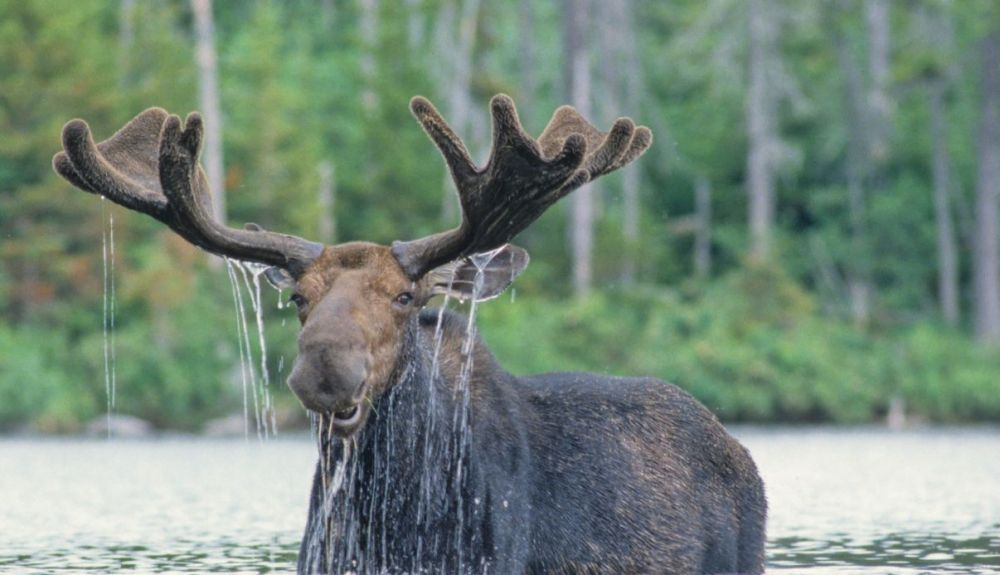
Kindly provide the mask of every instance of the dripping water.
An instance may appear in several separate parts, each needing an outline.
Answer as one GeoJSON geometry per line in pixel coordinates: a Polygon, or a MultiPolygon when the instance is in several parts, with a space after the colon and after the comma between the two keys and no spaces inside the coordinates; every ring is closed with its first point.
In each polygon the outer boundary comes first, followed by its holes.
{"type": "MultiPolygon", "coordinates": [[[[458,268],[454,269],[435,321],[428,382],[419,382],[426,401],[417,407],[400,384],[389,389],[378,403],[379,426],[367,426],[348,440],[338,438],[326,418],[316,415],[311,421],[320,452],[321,497],[315,517],[311,515],[305,550],[305,568],[333,573],[371,573],[390,560],[389,538],[390,514],[402,511],[398,482],[394,481],[394,468],[409,457],[419,469],[416,490],[416,534],[409,573],[432,573],[447,567],[443,564],[425,564],[424,550],[448,548],[447,570],[469,574],[489,568],[484,559],[463,556],[469,543],[483,540],[476,521],[481,500],[463,501],[468,479],[472,429],[470,418],[471,381],[474,365],[477,303],[481,298],[486,268],[500,250],[468,258],[476,270],[460,354],[457,377],[444,373],[445,315],[458,268]],[[441,519],[448,514],[458,522],[451,535],[441,533],[441,519]],[[405,441],[406,449],[396,454],[396,438],[405,441]],[[451,400],[451,412],[439,413],[448,403],[440,403],[446,398],[451,400]],[[372,523],[380,524],[381,530],[371,528],[372,523]]],[[[397,381],[411,382],[406,372],[397,381]]]]}
{"type": "Polygon", "coordinates": [[[102,219],[107,221],[102,227],[103,294],[103,315],[102,320],[107,422],[107,435],[110,440],[112,433],[112,424],[113,412],[116,405],[116,362],[115,327],[116,303],[114,261],[115,261],[113,212],[107,209],[106,197],[101,196],[102,219]]]}
{"type": "Polygon", "coordinates": [[[260,357],[260,372],[262,376],[262,382],[258,390],[262,407],[262,415],[265,419],[265,436],[267,429],[267,423],[270,423],[270,431],[272,435],[277,435],[276,422],[276,415],[270,392],[270,377],[267,362],[267,353],[266,340],[264,332],[263,307],[261,296],[261,288],[260,277],[268,267],[262,265],[243,262],[240,270],[251,301],[257,326],[258,350],[260,357]]]}
{"type": "Polygon", "coordinates": [[[244,338],[243,319],[244,321],[242,301],[239,292],[239,285],[236,279],[233,261],[228,258],[225,258],[228,274],[233,292],[234,310],[236,314],[236,319],[237,339],[240,361],[240,371],[243,395],[244,427],[245,437],[249,438],[249,426],[248,395],[247,391],[248,379],[246,354],[244,346],[244,338]]]}
{"type": "Polygon", "coordinates": [[[243,395],[244,427],[245,437],[249,438],[250,430],[250,408],[252,404],[256,431],[259,441],[277,435],[276,416],[270,393],[270,378],[267,362],[267,352],[259,277],[266,268],[256,264],[225,258],[229,278],[233,295],[236,324],[237,344],[240,360],[240,373],[243,395]],[[251,332],[247,318],[247,302],[256,322],[257,352],[259,356],[259,362],[255,361],[254,348],[251,341],[251,332]]]}
{"type": "Polygon", "coordinates": [[[455,534],[454,547],[457,557],[457,567],[460,572],[463,568],[464,535],[466,515],[463,494],[466,486],[467,476],[466,464],[472,439],[471,434],[472,430],[469,419],[470,383],[474,361],[474,349],[476,337],[476,318],[477,306],[481,298],[486,268],[493,258],[503,250],[503,246],[489,252],[470,255],[467,259],[476,269],[471,294],[464,341],[461,348],[462,364],[456,391],[454,430],[457,436],[457,452],[451,461],[454,467],[455,487],[454,491],[458,526],[455,534]]]}

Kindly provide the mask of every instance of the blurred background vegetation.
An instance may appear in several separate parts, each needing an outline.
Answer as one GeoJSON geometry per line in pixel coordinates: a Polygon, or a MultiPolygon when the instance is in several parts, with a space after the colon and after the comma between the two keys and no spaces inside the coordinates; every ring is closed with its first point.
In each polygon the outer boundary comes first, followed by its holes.
{"type": "MultiPolygon", "coordinates": [[[[564,0],[416,0],[160,1],[0,0],[0,428],[73,431],[106,410],[105,349],[109,348],[117,382],[116,412],[135,415],[164,428],[198,429],[210,418],[241,410],[240,361],[233,297],[226,271],[157,223],[69,187],[49,167],[64,121],[82,116],[101,140],[146,107],[160,106],[178,114],[200,109],[222,138],[204,157],[231,225],[247,221],[326,242],[364,239],[384,243],[431,233],[457,223],[456,202],[439,156],[407,111],[408,98],[420,93],[434,100],[481,161],[489,146],[488,98],[499,91],[513,95],[526,128],[536,136],[558,104],[573,103],[602,128],[623,114],[652,127],[657,141],[639,162],[564,201],[518,239],[534,258],[512,294],[479,309],[482,334],[513,373],[575,369],[665,378],[689,390],[727,421],[872,423],[899,409],[918,420],[960,422],[1000,420],[1000,297],[996,203],[1000,185],[1000,4],[994,0],[564,0]],[[114,337],[105,338],[106,306],[114,307],[114,337]]],[[[281,383],[294,354],[295,319],[268,290],[264,298],[273,392],[279,405],[294,409],[295,401],[281,383]]]]}

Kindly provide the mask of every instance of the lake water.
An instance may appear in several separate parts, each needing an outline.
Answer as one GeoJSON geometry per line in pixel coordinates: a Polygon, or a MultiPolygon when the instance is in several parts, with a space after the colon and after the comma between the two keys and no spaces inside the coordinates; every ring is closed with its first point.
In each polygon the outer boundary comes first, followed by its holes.
{"type": "MultiPolygon", "coordinates": [[[[184,572],[292,573],[304,520],[315,452],[313,441],[302,436],[265,442],[190,438],[143,440],[0,439],[0,573],[184,572]]],[[[820,575],[838,574],[1000,573],[1000,428],[940,429],[894,432],[877,429],[841,430],[819,428],[737,429],[733,431],[753,453],[766,483],[770,503],[768,573],[820,575]]]]}

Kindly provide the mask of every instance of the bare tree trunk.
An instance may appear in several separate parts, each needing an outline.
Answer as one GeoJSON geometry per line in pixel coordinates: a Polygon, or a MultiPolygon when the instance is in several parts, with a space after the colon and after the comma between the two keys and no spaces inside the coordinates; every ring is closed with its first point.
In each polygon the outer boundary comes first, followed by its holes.
{"type": "Polygon", "coordinates": [[[119,17],[119,82],[120,88],[125,89],[131,84],[131,59],[130,57],[134,40],[134,26],[135,0],[121,0],[121,7],[119,17]]]}
{"type": "Polygon", "coordinates": [[[462,0],[458,23],[455,47],[452,64],[452,81],[449,93],[449,116],[461,130],[467,125],[471,107],[470,89],[472,76],[472,67],[481,0],[462,0]]]}
{"type": "MultiPolygon", "coordinates": [[[[538,89],[538,75],[537,71],[538,61],[535,39],[536,30],[535,23],[536,17],[534,7],[537,3],[532,0],[521,0],[519,7],[520,47],[520,67],[522,87],[521,96],[525,101],[534,102],[538,89]]],[[[532,105],[526,112],[533,115],[536,106],[532,105]]],[[[528,116],[526,122],[536,119],[528,116]]]]}
{"type": "Polygon", "coordinates": [[[407,15],[407,39],[408,45],[411,50],[419,50],[423,43],[424,19],[421,10],[421,6],[422,0],[405,0],[407,15]]]}
{"type": "Polygon", "coordinates": [[[698,175],[695,180],[695,197],[696,213],[698,224],[696,231],[694,260],[695,274],[698,279],[705,280],[711,275],[711,221],[712,217],[711,194],[711,182],[703,175],[698,175]]]}
{"type": "Polygon", "coordinates": [[[336,192],[335,167],[333,163],[327,160],[323,160],[319,164],[318,169],[320,181],[318,191],[319,218],[318,223],[318,240],[326,244],[332,244],[336,242],[336,216],[335,212],[336,192]]]}
{"type": "Polygon", "coordinates": [[[747,115],[749,143],[747,173],[749,202],[750,258],[756,261],[764,261],[770,258],[772,228],[775,217],[774,162],[774,151],[777,146],[776,127],[776,108],[772,91],[769,87],[770,77],[769,69],[773,66],[777,32],[773,19],[771,0],[748,0],[747,5],[749,24],[749,86],[747,102],[747,115]]]}
{"type": "Polygon", "coordinates": [[[957,326],[960,314],[959,305],[957,251],[951,208],[951,161],[948,150],[945,124],[943,95],[945,88],[945,81],[937,78],[928,87],[929,104],[931,119],[931,142],[933,151],[932,166],[934,190],[934,200],[937,235],[938,265],[938,294],[942,315],[948,325],[957,326]]]}
{"type": "Polygon", "coordinates": [[[880,185],[885,165],[889,156],[889,122],[892,106],[888,91],[890,68],[890,14],[888,0],[867,0],[865,4],[869,50],[869,71],[870,75],[869,106],[870,137],[869,148],[874,167],[873,173],[876,185],[880,185]]]}
{"type": "MultiPolygon", "coordinates": [[[[585,0],[587,15],[586,28],[583,35],[590,40],[586,48],[589,71],[589,93],[600,96],[593,98],[589,109],[591,116],[590,120],[599,125],[610,124],[621,112],[622,73],[620,69],[623,63],[622,13],[619,0],[585,0]],[[589,43],[593,43],[594,49],[590,49],[589,43]]],[[[609,179],[590,182],[591,210],[592,214],[604,213],[609,179]]]]}
{"type": "MultiPolygon", "coordinates": [[[[868,42],[869,86],[866,109],[860,109],[859,118],[863,118],[857,127],[868,152],[866,159],[858,159],[858,181],[849,184],[851,197],[852,241],[855,245],[856,259],[850,267],[848,282],[851,299],[852,317],[856,323],[863,325],[869,322],[874,291],[870,274],[866,209],[865,186],[859,182],[866,181],[868,189],[877,191],[883,187],[885,180],[885,170],[889,157],[889,133],[891,106],[888,90],[890,50],[890,14],[888,0],[866,0],[865,8],[868,42]]],[[[860,93],[860,82],[856,82],[855,90],[860,93]]]]}
{"type": "Polygon", "coordinates": [[[844,263],[849,306],[852,319],[858,324],[865,325],[870,315],[870,288],[868,266],[869,259],[865,186],[868,163],[866,149],[870,149],[871,138],[869,134],[870,125],[866,120],[868,108],[865,102],[862,73],[850,50],[850,44],[843,31],[837,30],[834,37],[844,89],[844,104],[848,127],[848,145],[846,157],[846,172],[851,253],[851,259],[844,263]]]}
{"type": "Polygon", "coordinates": [[[846,280],[848,288],[851,314],[856,323],[865,323],[869,315],[869,293],[867,277],[867,261],[870,256],[867,247],[866,203],[864,185],[865,163],[863,152],[867,140],[864,107],[862,103],[862,90],[860,74],[849,53],[845,38],[840,37],[839,48],[841,59],[841,67],[845,77],[845,86],[846,104],[850,134],[847,155],[847,179],[851,250],[852,258],[847,264],[846,280]]]}
{"type": "Polygon", "coordinates": [[[1000,343],[1000,251],[998,231],[998,209],[997,202],[1000,191],[1000,31],[994,30],[981,42],[980,53],[981,103],[977,144],[978,164],[976,194],[977,201],[974,251],[975,334],[979,342],[1000,343]]]}
{"type": "MultiPolygon", "coordinates": [[[[589,55],[586,44],[588,24],[588,0],[564,0],[564,20],[566,24],[564,41],[565,51],[565,89],[568,101],[585,117],[590,117],[590,70],[589,55]]],[[[578,297],[587,294],[591,288],[593,275],[592,264],[594,210],[592,192],[589,185],[585,185],[571,195],[571,212],[570,216],[573,277],[574,292],[578,297]]]]}
{"type": "Polygon", "coordinates": [[[336,15],[336,12],[334,4],[334,0],[321,0],[320,5],[320,12],[319,10],[321,28],[325,31],[330,31],[334,23],[336,15]]]}
{"type": "MultiPolygon", "coordinates": [[[[602,86],[596,90],[601,95],[597,103],[601,104],[599,121],[610,123],[616,116],[624,114],[635,115],[639,113],[639,97],[643,92],[639,56],[635,38],[636,34],[632,0],[597,0],[594,4],[599,22],[600,53],[602,57],[599,63],[602,74],[602,86]]],[[[639,200],[638,196],[639,178],[638,165],[630,164],[623,169],[622,186],[622,237],[626,249],[621,255],[622,264],[620,278],[623,285],[634,284],[637,268],[636,257],[640,241],[639,200]]],[[[595,196],[599,199],[601,193],[595,190],[595,196]]],[[[596,206],[595,213],[600,213],[600,206],[596,206]]]]}
{"type": "Polygon", "coordinates": [[[363,83],[361,96],[362,106],[366,114],[372,114],[378,105],[378,100],[374,85],[376,70],[376,60],[378,13],[378,0],[361,0],[361,12],[359,26],[362,45],[362,52],[360,58],[360,66],[363,83]]]}
{"type": "Polygon", "coordinates": [[[641,243],[639,197],[639,175],[638,166],[632,163],[623,169],[622,185],[623,189],[623,215],[622,232],[626,247],[623,255],[621,280],[624,285],[631,285],[635,283],[638,270],[637,260],[639,248],[641,243]]]}
{"type": "Polygon", "coordinates": [[[214,43],[215,36],[211,0],[191,0],[194,17],[196,41],[196,57],[199,76],[199,94],[200,106],[204,119],[205,136],[204,141],[204,160],[208,182],[212,195],[212,208],[215,218],[223,224],[227,221],[224,182],[222,135],[222,121],[218,83],[217,56],[214,43]]]}
{"type": "MultiPolygon", "coordinates": [[[[453,129],[460,134],[466,131],[470,123],[472,66],[480,7],[480,0],[462,0],[457,25],[457,33],[451,45],[450,64],[451,75],[448,80],[448,118],[453,129]]],[[[446,173],[444,179],[442,205],[442,220],[448,225],[454,224],[458,218],[458,200],[451,177],[446,173]]],[[[475,159],[475,149],[469,149],[471,153],[475,159]]],[[[444,9],[451,10],[450,4],[444,9]]],[[[472,142],[467,140],[472,148],[472,142]]]]}

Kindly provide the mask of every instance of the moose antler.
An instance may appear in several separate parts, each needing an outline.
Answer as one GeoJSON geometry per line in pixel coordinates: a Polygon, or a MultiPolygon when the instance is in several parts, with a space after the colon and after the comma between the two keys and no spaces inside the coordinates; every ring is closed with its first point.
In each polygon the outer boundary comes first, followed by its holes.
{"type": "Polygon", "coordinates": [[[493,146],[487,165],[480,170],[474,165],[465,146],[429,101],[421,97],[414,97],[409,104],[412,112],[444,157],[457,189],[462,209],[462,221],[456,229],[407,242],[394,242],[392,252],[407,275],[415,280],[437,266],[474,253],[488,251],[507,243],[539,217],[552,204],[587,182],[619,168],[640,156],[651,145],[652,135],[647,127],[636,127],[630,118],[619,118],[606,134],[589,123],[573,107],[565,106],[558,108],[537,142],[522,129],[513,101],[502,93],[491,100],[493,124],[493,146]]]}
{"type": "Polygon", "coordinates": [[[207,180],[198,162],[203,136],[202,118],[198,113],[189,114],[182,129],[180,118],[159,108],[151,108],[138,115],[107,140],[95,145],[89,126],[81,119],[72,120],[64,126],[62,136],[64,150],[53,157],[55,171],[81,190],[100,195],[131,210],[145,213],[162,222],[193,244],[215,254],[280,267],[299,277],[324,248],[321,244],[284,234],[263,231],[256,227],[245,230],[226,227],[212,217],[207,180]]]}

